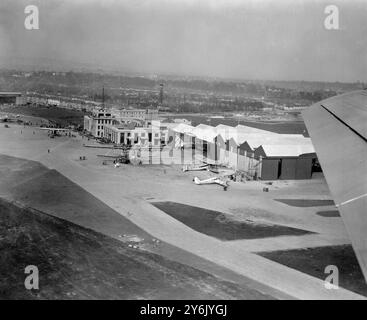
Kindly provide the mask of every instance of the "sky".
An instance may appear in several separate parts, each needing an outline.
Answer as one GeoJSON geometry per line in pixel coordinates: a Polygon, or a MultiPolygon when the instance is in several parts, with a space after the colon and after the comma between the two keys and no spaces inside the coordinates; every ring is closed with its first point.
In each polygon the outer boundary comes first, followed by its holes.
{"type": "Polygon", "coordinates": [[[0,0],[0,68],[32,66],[39,69],[52,67],[67,71],[79,66],[129,72],[191,76],[202,76],[251,80],[298,80],[344,82],[367,81],[367,1],[361,0],[191,0],[0,0]],[[39,30],[25,30],[24,23],[26,16],[24,10],[27,5],[36,5],[39,10],[39,30]],[[339,30],[327,30],[324,25],[326,5],[337,5],[339,12],[339,30]]]}

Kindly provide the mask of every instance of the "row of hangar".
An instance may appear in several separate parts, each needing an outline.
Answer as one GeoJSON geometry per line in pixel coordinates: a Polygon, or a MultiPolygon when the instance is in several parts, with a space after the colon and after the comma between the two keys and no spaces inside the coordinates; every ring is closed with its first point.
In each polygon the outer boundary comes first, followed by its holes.
{"type": "Polygon", "coordinates": [[[191,149],[193,157],[197,160],[203,161],[209,163],[221,165],[246,172],[250,176],[264,180],[271,180],[282,179],[286,180],[295,179],[311,179],[313,172],[319,170],[316,154],[310,138],[297,134],[279,134],[259,129],[241,125],[234,127],[221,124],[215,127],[203,124],[194,127],[183,123],[169,127],[169,135],[176,148],[186,149],[191,149]]]}

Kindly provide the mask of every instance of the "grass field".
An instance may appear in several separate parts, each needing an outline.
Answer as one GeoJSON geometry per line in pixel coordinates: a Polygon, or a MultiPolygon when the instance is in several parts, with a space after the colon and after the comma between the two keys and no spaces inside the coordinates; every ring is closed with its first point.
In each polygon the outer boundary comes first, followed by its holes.
{"type": "Polygon", "coordinates": [[[329,218],[340,217],[340,215],[339,211],[335,210],[326,210],[324,211],[318,211],[316,214],[323,217],[329,218]]]}
{"type": "Polygon", "coordinates": [[[69,125],[82,125],[84,113],[81,111],[62,108],[57,107],[33,106],[2,106],[0,111],[24,115],[38,117],[46,119],[62,127],[69,125]]]}
{"type": "Polygon", "coordinates": [[[220,299],[253,298],[259,299],[268,297],[254,291],[249,293],[233,283],[222,281],[206,273],[178,263],[170,261],[153,253],[131,248],[126,244],[60,219],[29,209],[22,209],[8,202],[0,201],[0,299],[220,299]],[[39,268],[40,286],[39,290],[26,290],[24,286],[25,275],[24,270],[27,265],[35,265],[39,268]]]}
{"type": "Polygon", "coordinates": [[[173,202],[151,202],[154,206],[193,229],[204,234],[223,240],[254,239],[287,235],[303,235],[313,233],[308,231],[294,228],[271,224],[260,224],[247,221],[239,221],[231,219],[229,215],[224,214],[220,212],[192,206],[173,202]]]}
{"type": "Polygon", "coordinates": [[[311,199],[274,199],[277,201],[281,202],[290,206],[299,207],[309,207],[328,206],[334,206],[335,204],[333,200],[312,199],[311,199]]]}
{"type": "Polygon", "coordinates": [[[339,286],[363,295],[367,296],[367,285],[365,281],[361,270],[354,252],[352,246],[348,245],[343,245],[339,246],[331,246],[293,250],[268,252],[258,253],[259,255],[305,273],[323,280],[325,280],[328,274],[325,273],[325,267],[329,265],[337,266],[339,273],[339,286]]]}

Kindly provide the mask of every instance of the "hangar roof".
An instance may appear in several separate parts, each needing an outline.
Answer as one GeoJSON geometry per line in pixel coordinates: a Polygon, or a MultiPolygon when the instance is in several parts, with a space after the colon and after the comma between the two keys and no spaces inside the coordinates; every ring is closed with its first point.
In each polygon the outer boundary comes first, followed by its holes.
{"type": "Polygon", "coordinates": [[[316,153],[312,144],[294,145],[272,145],[262,144],[261,147],[267,157],[297,157],[303,154],[314,153],[316,153]]]}
{"type": "MultiPolygon", "coordinates": [[[[272,146],[293,146],[288,148],[288,149],[291,154],[298,153],[295,146],[302,146],[307,150],[302,153],[309,153],[308,150],[312,150],[309,152],[314,152],[311,140],[299,134],[279,134],[268,131],[241,125],[234,127],[221,124],[215,127],[205,124],[201,124],[195,127],[182,123],[180,123],[173,128],[174,131],[197,137],[199,139],[210,142],[214,142],[215,137],[219,135],[225,140],[229,140],[233,139],[235,143],[239,146],[246,142],[251,148],[253,150],[263,145],[272,146]]],[[[283,147],[280,154],[287,153],[287,148],[283,147]]]]}
{"type": "Polygon", "coordinates": [[[172,130],[179,133],[190,134],[193,132],[194,128],[193,126],[185,124],[186,123],[180,123],[173,127],[172,126],[172,130]]]}
{"type": "Polygon", "coordinates": [[[193,133],[198,139],[200,139],[204,141],[213,142],[216,136],[218,135],[216,131],[216,128],[208,125],[202,124],[200,124],[194,128],[193,133]]]}

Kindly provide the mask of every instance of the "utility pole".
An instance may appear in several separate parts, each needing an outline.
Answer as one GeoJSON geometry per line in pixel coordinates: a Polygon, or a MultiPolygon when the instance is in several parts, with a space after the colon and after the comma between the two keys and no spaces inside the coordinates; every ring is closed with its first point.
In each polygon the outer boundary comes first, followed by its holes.
{"type": "Polygon", "coordinates": [[[163,97],[164,99],[163,94],[164,96],[163,89],[164,86],[162,82],[160,85],[159,101],[160,106],[164,107],[163,106],[163,97]]]}
{"type": "Polygon", "coordinates": [[[104,91],[104,87],[103,85],[102,94],[102,107],[104,110],[105,106],[105,96],[104,93],[105,95],[104,91]]]}

